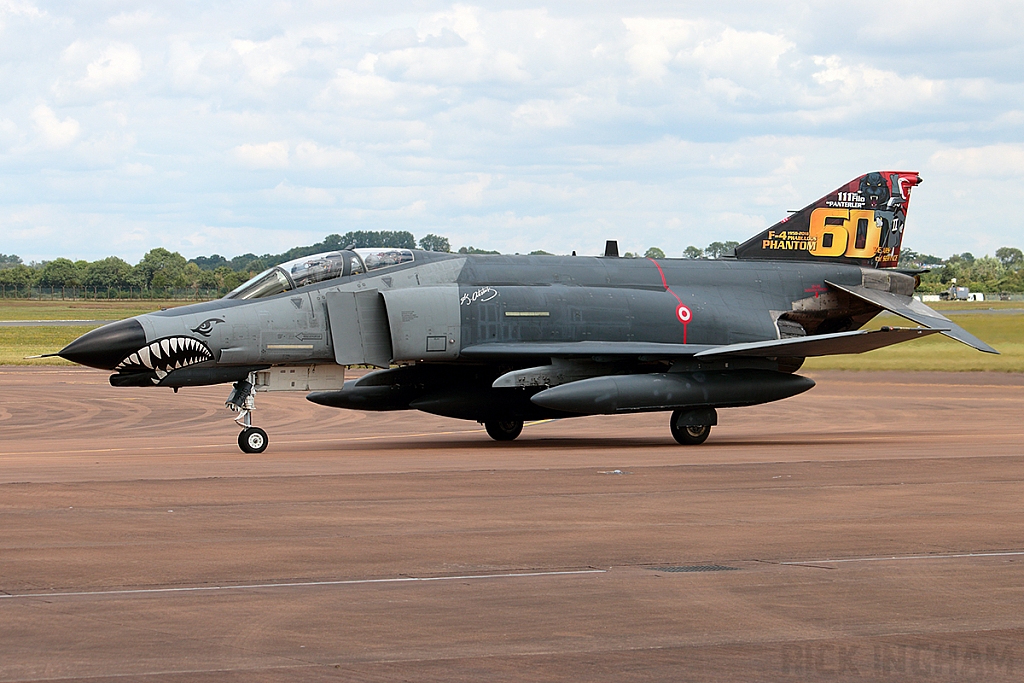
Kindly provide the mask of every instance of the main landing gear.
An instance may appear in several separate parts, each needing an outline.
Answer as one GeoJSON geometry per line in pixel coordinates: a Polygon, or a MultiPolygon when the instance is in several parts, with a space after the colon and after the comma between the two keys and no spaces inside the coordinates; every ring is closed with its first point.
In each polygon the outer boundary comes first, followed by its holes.
{"type": "Polygon", "coordinates": [[[524,424],[522,420],[512,419],[500,419],[483,422],[489,436],[496,441],[510,441],[514,440],[521,434],[524,424]]]}
{"type": "Polygon", "coordinates": [[[712,408],[704,409],[676,410],[671,414],[670,429],[673,437],[680,445],[699,445],[705,442],[710,434],[712,426],[717,424],[717,412],[712,408]]]}
{"type": "Polygon", "coordinates": [[[255,373],[250,373],[247,379],[235,382],[231,393],[226,401],[225,406],[239,414],[234,420],[242,429],[238,437],[238,444],[241,450],[246,453],[261,453],[266,450],[269,440],[266,431],[252,425],[252,412],[255,408],[255,394],[254,390],[255,378],[255,373]]]}

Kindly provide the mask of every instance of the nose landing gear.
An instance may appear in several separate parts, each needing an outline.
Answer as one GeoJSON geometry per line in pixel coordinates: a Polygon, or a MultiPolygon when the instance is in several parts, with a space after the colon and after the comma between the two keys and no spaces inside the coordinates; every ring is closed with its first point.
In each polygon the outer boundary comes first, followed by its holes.
{"type": "Polygon", "coordinates": [[[267,447],[269,441],[267,434],[263,429],[250,426],[243,429],[238,436],[238,444],[242,451],[248,453],[262,453],[267,447]]]}
{"type": "Polygon", "coordinates": [[[255,373],[250,373],[247,379],[235,382],[231,393],[226,401],[225,406],[239,414],[234,420],[242,429],[238,437],[238,444],[241,450],[246,453],[261,453],[266,450],[269,440],[266,431],[252,425],[252,413],[255,409],[255,394],[254,390],[255,378],[255,373]]]}

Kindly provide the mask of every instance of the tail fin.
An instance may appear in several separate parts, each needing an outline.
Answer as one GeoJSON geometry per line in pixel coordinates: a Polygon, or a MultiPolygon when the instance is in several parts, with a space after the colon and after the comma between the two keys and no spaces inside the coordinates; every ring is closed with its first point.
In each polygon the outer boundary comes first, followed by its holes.
{"type": "Polygon", "coordinates": [[[895,267],[898,263],[901,242],[912,188],[922,181],[917,172],[880,171],[868,173],[853,180],[815,202],[783,219],[764,232],[736,247],[735,254],[738,259],[765,260],[836,261],[877,268],[895,267]]]}

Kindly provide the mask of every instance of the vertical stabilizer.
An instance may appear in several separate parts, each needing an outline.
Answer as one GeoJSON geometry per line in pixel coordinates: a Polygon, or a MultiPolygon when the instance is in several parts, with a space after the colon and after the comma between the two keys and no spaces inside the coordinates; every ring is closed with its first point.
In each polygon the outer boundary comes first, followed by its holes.
{"type": "Polygon", "coordinates": [[[893,171],[878,171],[862,175],[791,215],[736,248],[736,257],[742,259],[818,261],[827,260],[880,268],[895,267],[898,262],[911,189],[922,182],[917,172],[893,171]]]}

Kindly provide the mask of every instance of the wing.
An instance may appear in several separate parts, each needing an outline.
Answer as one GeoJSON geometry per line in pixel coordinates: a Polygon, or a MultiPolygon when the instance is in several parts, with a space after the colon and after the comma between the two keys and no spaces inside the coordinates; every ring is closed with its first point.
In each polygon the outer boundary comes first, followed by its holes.
{"type": "Polygon", "coordinates": [[[460,355],[467,359],[490,360],[506,358],[593,357],[638,357],[642,360],[694,356],[697,352],[717,347],[715,345],[629,342],[582,341],[565,343],[555,342],[536,342],[490,343],[470,346],[461,350],[460,355]]]}
{"type": "Polygon", "coordinates": [[[900,328],[884,327],[878,330],[867,331],[863,330],[801,337],[722,345],[680,344],[634,342],[516,343],[500,343],[476,345],[462,350],[461,355],[468,359],[491,360],[503,358],[581,358],[587,357],[620,358],[628,357],[650,360],[692,357],[707,359],[729,356],[760,357],[802,357],[860,353],[938,333],[947,332],[945,328],[900,328]]]}

